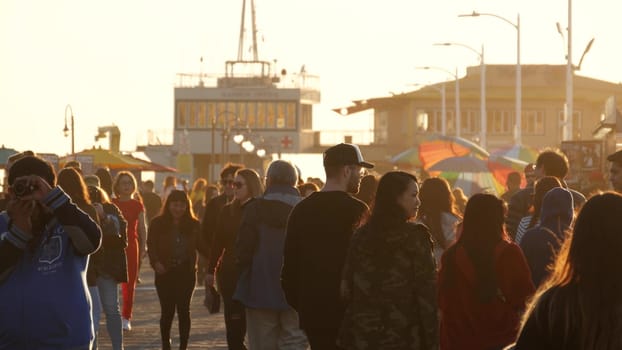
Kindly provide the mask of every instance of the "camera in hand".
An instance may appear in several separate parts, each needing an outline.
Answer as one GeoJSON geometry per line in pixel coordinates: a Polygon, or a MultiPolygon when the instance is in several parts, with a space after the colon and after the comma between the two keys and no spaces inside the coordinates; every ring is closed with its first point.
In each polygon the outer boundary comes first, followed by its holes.
{"type": "Polygon", "coordinates": [[[92,203],[102,203],[102,196],[98,188],[93,186],[90,186],[90,184],[87,188],[89,196],[90,199],[92,203]]]}
{"type": "Polygon", "coordinates": [[[12,193],[17,197],[23,197],[32,194],[37,188],[36,184],[32,184],[28,179],[19,179],[15,181],[15,182],[11,187],[12,189],[12,193]]]}

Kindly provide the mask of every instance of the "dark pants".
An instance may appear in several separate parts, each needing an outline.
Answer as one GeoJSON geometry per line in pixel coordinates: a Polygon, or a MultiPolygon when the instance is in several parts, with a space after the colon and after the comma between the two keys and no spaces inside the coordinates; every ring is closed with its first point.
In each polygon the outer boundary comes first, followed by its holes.
{"type": "Polygon", "coordinates": [[[233,350],[244,350],[248,349],[244,345],[244,340],[246,332],[246,314],[244,305],[235,300],[231,299],[231,296],[223,296],[224,310],[224,315],[226,330],[228,349],[233,350]]]}
{"type": "Polygon", "coordinates": [[[305,328],[304,330],[307,336],[311,350],[344,350],[340,347],[336,344],[338,334],[338,330],[330,328],[305,328]]]}
{"type": "Polygon", "coordinates": [[[234,270],[219,269],[217,275],[218,285],[223,299],[224,309],[224,315],[226,330],[228,349],[233,350],[247,350],[244,344],[244,340],[246,332],[246,314],[244,305],[237,301],[232,299],[237,281],[237,274],[234,270]]]}
{"type": "Polygon", "coordinates": [[[162,348],[165,350],[170,349],[170,331],[176,310],[179,324],[180,349],[186,349],[188,342],[191,325],[190,312],[190,304],[196,281],[196,273],[193,267],[189,263],[178,266],[161,275],[155,274],[155,284],[161,307],[160,330],[162,342],[162,348]]]}

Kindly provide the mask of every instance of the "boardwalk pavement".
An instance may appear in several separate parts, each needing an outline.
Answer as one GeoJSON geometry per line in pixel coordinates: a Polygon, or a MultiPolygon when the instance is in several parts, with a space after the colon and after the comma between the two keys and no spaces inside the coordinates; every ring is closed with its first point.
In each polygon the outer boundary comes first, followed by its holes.
{"type": "MultiPolygon", "coordinates": [[[[153,271],[146,262],[142,267],[140,276],[142,283],[137,285],[132,323],[132,330],[124,333],[124,344],[126,350],[149,350],[161,348],[159,325],[160,309],[158,299],[153,282],[153,271]]],[[[197,286],[191,304],[191,312],[192,326],[188,349],[207,349],[222,350],[227,349],[223,316],[222,312],[211,315],[203,305],[204,290],[202,286],[197,286]]],[[[111,349],[105,323],[105,316],[103,313],[100,324],[98,349],[104,350],[111,349]]],[[[173,349],[178,348],[179,344],[177,320],[175,318],[171,333],[173,349]]]]}

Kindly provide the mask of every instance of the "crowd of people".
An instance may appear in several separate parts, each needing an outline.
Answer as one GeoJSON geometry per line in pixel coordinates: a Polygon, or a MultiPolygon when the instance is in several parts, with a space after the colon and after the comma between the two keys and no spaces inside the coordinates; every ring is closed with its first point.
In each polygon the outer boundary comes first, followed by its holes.
{"type": "Polygon", "coordinates": [[[0,213],[0,349],[96,349],[101,313],[105,313],[105,327],[113,349],[123,349],[123,333],[132,331],[133,304],[142,260],[152,268],[161,312],[159,321],[162,349],[171,349],[171,327],[177,314],[180,350],[188,348],[191,329],[190,304],[197,284],[205,284],[204,304],[212,312],[218,312],[213,300],[222,298],[228,349],[444,349],[622,349],[622,281],[615,278],[622,265],[622,237],[618,218],[622,212],[622,150],[609,156],[609,178],[613,191],[595,191],[586,196],[568,187],[565,181],[569,166],[566,156],[555,150],[542,150],[535,163],[508,176],[506,194],[476,193],[469,198],[443,178],[421,178],[405,171],[390,171],[380,176],[373,172],[374,165],[366,161],[357,145],[342,143],[324,150],[325,181],[310,178],[304,183],[298,168],[288,161],[274,160],[265,170],[265,178],[242,164],[228,164],[221,170],[219,184],[210,184],[200,177],[192,184],[167,176],[158,193],[152,180],[141,182],[130,172],[99,169],[93,174],[83,174],[79,162],[69,162],[57,173],[50,164],[29,151],[12,156],[6,166],[8,188],[0,213]]]}

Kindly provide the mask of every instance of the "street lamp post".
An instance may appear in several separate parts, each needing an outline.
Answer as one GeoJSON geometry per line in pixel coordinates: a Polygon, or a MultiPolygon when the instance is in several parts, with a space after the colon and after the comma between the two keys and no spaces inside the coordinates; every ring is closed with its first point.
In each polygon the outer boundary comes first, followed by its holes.
{"type": "Polygon", "coordinates": [[[501,16],[490,13],[481,13],[474,11],[470,14],[462,14],[457,17],[469,17],[490,16],[495,17],[513,26],[517,31],[517,42],[516,75],[516,94],[515,117],[515,121],[514,140],[516,144],[522,144],[522,117],[521,113],[522,109],[521,103],[522,99],[522,78],[520,58],[520,14],[517,14],[517,19],[515,23],[501,16]]]}
{"type": "Polygon", "coordinates": [[[484,59],[484,48],[483,43],[481,47],[481,51],[478,51],[470,46],[459,43],[448,42],[444,43],[438,43],[434,45],[447,46],[459,46],[463,47],[472,51],[478,55],[480,60],[480,130],[480,144],[485,150],[487,142],[486,138],[487,128],[486,101],[486,75],[484,59]]]}
{"type": "Polygon", "coordinates": [[[573,108],[573,79],[575,70],[580,70],[584,57],[589,51],[594,41],[594,37],[589,41],[580,59],[578,66],[575,67],[572,62],[572,4],[571,0],[568,0],[568,25],[567,29],[568,35],[566,39],[559,23],[556,23],[557,30],[560,35],[567,45],[566,52],[566,101],[564,111],[563,132],[562,137],[564,141],[568,140],[572,140],[573,136],[574,111],[573,108]]]}
{"type": "Polygon", "coordinates": [[[65,110],[65,124],[63,130],[64,135],[65,137],[69,136],[69,131],[71,131],[71,155],[75,154],[75,134],[74,121],[74,117],[72,107],[68,104],[67,103],[65,110]],[[70,112],[70,130],[69,130],[67,122],[67,113],[68,109],[70,112]]]}
{"type": "MultiPolygon", "coordinates": [[[[456,130],[456,136],[460,137],[461,122],[460,109],[460,93],[458,72],[456,67],[455,74],[448,70],[440,67],[428,66],[422,67],[416,67],[416,69],[432,70],[437,70],[442,71],[448,74],[453,77],[454,77],[455,81],[455,108],[456,130]]],[[[446,116],[442,122],[442,132],[445,136],[446,128],[446,116]]],[[[444,98],[444,93],[443,93],[442,97],[444,98]]],[[[444,86],[442,91],[444,92],[444,86]]]]}
{"type": "MultiPolygon", "coordinates": [[[[229,124],[230,119],[226,117],[223,122],[221,134],[221,164],[223,168],[229,156],[229,139],[231,138],[234,142],[239,145],[240,162],[243,163],[244,156],[243,151],[249,152],[253,152],[255,146],[248,140],[244,141],[245,137],[242,131],[239,131],[240,127],[238,125],[240,122],[238,115],[234,112],[229,110],[223,110],[218,112],[212,122],[212,160],[214,157],[214,140],[216,123],[215,119],[219,118],[223,115],[227,116],[229,115],[233,117],[233,125],[229,124]],[[235,131],[232,137],[232,131],[235,131]]],[[[247,124],[244,128],[250,135],[250,129],[247,124]]]]}

